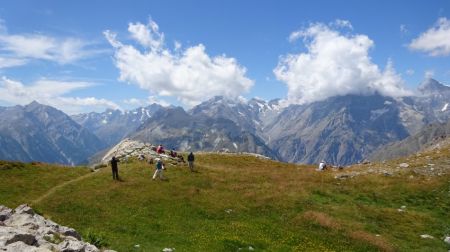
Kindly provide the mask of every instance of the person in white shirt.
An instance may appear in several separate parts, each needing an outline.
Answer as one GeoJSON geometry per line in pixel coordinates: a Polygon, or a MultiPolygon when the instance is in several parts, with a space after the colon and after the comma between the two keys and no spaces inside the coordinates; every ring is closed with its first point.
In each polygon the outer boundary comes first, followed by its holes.
{"type": "Polygon", "coordinates": [[[326,163],[323,159],[319,164],[318,171],[322,171],[326,169],[327,167],[326,163]]]}

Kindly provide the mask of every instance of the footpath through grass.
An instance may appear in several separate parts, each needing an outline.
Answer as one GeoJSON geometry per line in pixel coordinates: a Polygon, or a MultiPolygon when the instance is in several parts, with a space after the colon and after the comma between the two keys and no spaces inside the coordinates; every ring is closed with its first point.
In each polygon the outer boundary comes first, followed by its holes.
{"type": "Polygon", "coordinates": [[[62,167],[54,165],[45,164],[36,162],[36,163],[9,162],[0,160],[0,204],[4,205],[11,208],[14,208],[21,204],[27,203],[30,204],[31,202],[44,194],[52,188],[60,184],[74,179],[84,175],[90,173],[90,169],[82,168],[62,167]]]}
{"type": "MultiPolygon", "coordinates": [[[[206,154],[197,156],[199,173],[190,173],[187,166],[168,166],[166,173],[167,181],[152,181],[153,166],[137,161],[126,164],[121,163],[119,169],[123,182],[112,181],[109,169],[105,169],[85,179],[63,186],[34,206],[47,217],[64,225],[74,227],[85,237],[99,240],[106,246],[119,251],[160,251],[168,246],[179,251],[245,251],[251,249],[258,251],[447,251],[448,247],[440,238],[450,231],[450,176],[446,175],[432,178],[416,176],[412,180],[409,173],[388,177],[372,174],[341,181],[334,179],[335,172],[316,172],[313,167],[286,164],[244,156],[206,154]],[[437,239],[420,239],[421,234],[431,234],[437,239]],[[406,206],[406,210],[399,213],[400,206],[406,206]]],[[[24,191],[11,193],[3,188],[0,192],[1,205],[5,197],[10,207],[25,201],[10,200],[16,197],[35,199],[39,193],[28,194],[24,191]]],[[[14,182],[26,179],[10,172],[14,182]]],[[[74,173],[79,173],[75,178],[83,173],[75,169],[74,173]]],[[[5,170],[0,170],[2,179],[5,170]]]]}

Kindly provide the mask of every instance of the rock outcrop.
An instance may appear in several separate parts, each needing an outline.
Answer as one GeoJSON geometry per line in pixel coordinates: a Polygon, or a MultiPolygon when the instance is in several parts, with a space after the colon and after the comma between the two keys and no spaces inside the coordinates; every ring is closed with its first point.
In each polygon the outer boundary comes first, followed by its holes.
{"type": "MultiPolygon", "coordinates": [[[[11,252],[15,251],[34,252],[100,252],[101,250],[93,245],[83,241],[79,233],[72,228],[62,226],[35,213],[33,209],[26,205],[22,205],[13,210],[0,205],[0,251],[6,251],[11,252]]],[[[105,251],[113,252],[112,250],[103,250],[105,251]]]]}
{"type": "Polygon", "coordinates": [[[101,160],[101,163],[106,164],[111,160],[113,156],[123,161],[129,159],[127,158],[132,158],[143,159],[147,160],[159,158],[166,161],[170,163],[176,164],[183,161],[182,159],[168,155],[169,152],[166,150],[164,155],[164,153],[159,154],[155,151],[157,147],[148,143],[144,143],[137,140],[133,140],[126,138],[119,143],[111,149],[105,154],[101,160]]]}

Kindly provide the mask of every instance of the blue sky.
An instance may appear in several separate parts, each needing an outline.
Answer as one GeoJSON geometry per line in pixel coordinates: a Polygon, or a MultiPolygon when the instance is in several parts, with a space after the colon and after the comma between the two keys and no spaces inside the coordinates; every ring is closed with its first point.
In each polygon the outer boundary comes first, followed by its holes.
{"type": "Polygon", "coordinates": [[[69,113],[101,111],[107,108],[129,109],[155,102],[179,105],[188,108],[214,95],[241,96],[246,98],[259,97],[264,99],[283,98],[289,103],[303,103],[347,93],[366,93],[375,90],[387,95],[395,96],[408,95],[427,75],[450,85],[450,1],[180,1],[2,1],[0,8],[1,29],[0,34],[0,105],[25,104],[33,100],[52,105],[69,113]]]}

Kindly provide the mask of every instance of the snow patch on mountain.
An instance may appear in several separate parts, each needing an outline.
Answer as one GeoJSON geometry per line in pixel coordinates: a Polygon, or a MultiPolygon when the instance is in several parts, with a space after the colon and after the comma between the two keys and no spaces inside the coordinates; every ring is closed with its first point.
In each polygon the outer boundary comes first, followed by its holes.
{"type": "Polygon", "coordinates": [[[370,118],[371,121],[374,121],[375,120],[385,113],[389,111],[390,110],[386,108],[382,108],[382,109],[373,110],[369,113],[371,113],[370,118]]]}

